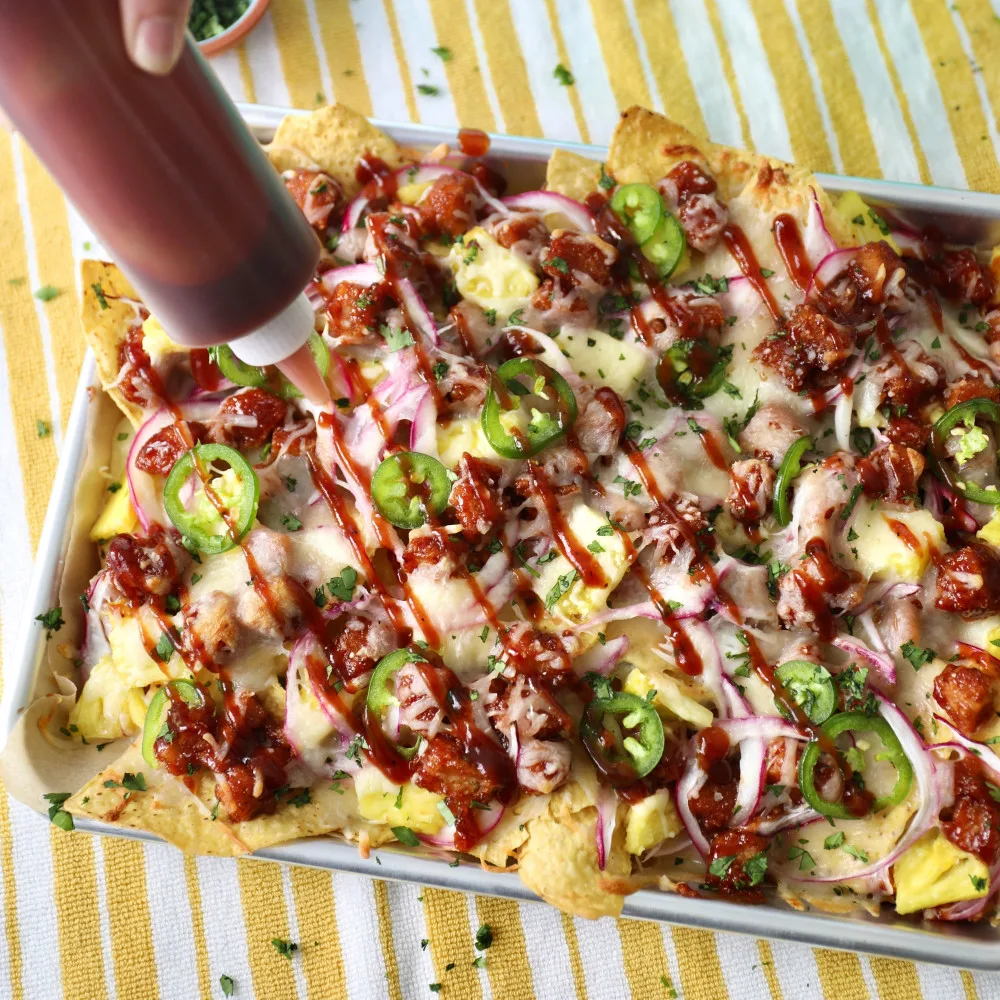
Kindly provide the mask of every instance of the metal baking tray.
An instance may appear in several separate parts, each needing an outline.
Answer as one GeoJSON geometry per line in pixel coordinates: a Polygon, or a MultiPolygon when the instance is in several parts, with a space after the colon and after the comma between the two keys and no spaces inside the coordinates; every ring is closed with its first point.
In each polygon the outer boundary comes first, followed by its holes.
{"type": "MultiPolygon", "coordinates": [[[[950,925],[899,917],[885,909],[878,919],[861,912],[847,916],[795,911],[778,901],[760,907],[709,899],[690,899],[673,893],[645,890],[626,898],[623,916],[786,940],[819,946],[985,970],[1000,970],[1000,940],[989,925],[950,925]]],[[[51,606],[57,593],[69,542],[70,524],[78,484],[85,467],[87,434],[101,407],[113,405],[101,392],[92,355],[88,352],[80,377],[35,562],[16,653],[6,668],[3,700],[0,706],[0,745],[5,743],[21,711],[32,699],[43,658],[44,632],[33,625],[33,618],[51,606]]],[[[328,838],[315,838],[257,851],[255,857],[525,901],[538,899],[514,873],[490,872],[471,860],[452,867],[446,861],[400,847],[380,848],[365,860],[354,845],[328,838]]],[[[903,183],[819,174],[816,179],[829,191],[856,190],[868,200],[919,226],[935,224],[955,239],[988,247],[1000,242],[1000,196],[903,183]]],[[[575,143],[493,135],[488,157],[510,177],[515,190],[542,186],[546,159],[557,146],[600,161],[606,157],[606,148],[575,143]]],[[[374,120],[376,124],[404,145],[427,148],[456,139],[452,129],[374,120]]],[[[243,104],[240,111],[258,139],[267,142],[288,110],[243,104]]],[[[77,828],[93,833],[155,841],[151,834],[118,829],[94,820],[78,819],[77,828]]],[[[41,802],[28,802],[36,810],[41,802]]]]}

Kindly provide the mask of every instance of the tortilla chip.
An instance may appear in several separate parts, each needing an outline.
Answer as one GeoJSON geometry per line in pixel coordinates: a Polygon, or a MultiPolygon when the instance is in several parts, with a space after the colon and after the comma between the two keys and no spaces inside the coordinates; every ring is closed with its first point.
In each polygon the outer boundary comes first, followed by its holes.
{"type": "Polygon", "coordinates": [[[224,808],[216,808],[215,777],[210,772],[200,771],[191,791],[182,780],[145,764],[138,738],[119,759],[91,780],[67,801],[64,808],[75,815],[92,817],[116,826],[145,831],[160,837],[189,853],[235,856],[288,841],[342,830],[350,824],[357,826],[357,804],[352,785],[345,785],[338,794],[327,781],[310,790],[310,802],[300,806],[284,802],[271,814],[236,823],[227,821],[224,808]],[[121,785],[125,773],[142,774],[146,791],[130,791],[121,785]]]}
{"type": "Polygon", "coordinates": [[[303,152],[295,147],[279,145],[272,143],[263,147],[265,152],[275,169],[280,173],[290,170],[319,170],[320,166],[303,152]]]}
{"type": "MultiPolygon", "coordinates": [[[[654,183],[665,176],[679,162],[691,160],[703,167],[718,183],[720,197],[727,203],[731,219],[744,230],[762,266],[783,272],[784,268],[770,231],[774,217],[780,213],[791,214],[803,227],[813,196],[817,199],[827,227],[836,242],[842,246],[857,245],[858,240],[809,169],[766,156],[719,145],[699,137],[684,127],[658,114],[639,107],[631,107],[622,114],[611,140],[606,170],[620,183],[654,183]]],[[[728,252],[721,245],[704,259],[710,273],[724,273],[732,267],[728,252]]]]}
{"type": "Polygon", "coordinates": [[[603,172],[603,165],[599,162],[569,151],[557,148],[549,159],[546,172],[546,189],[582,202],[589,193],[600,190],[599,182],[603,172]]]}
{"type": "Polygon", "coordinates": [[[580,808],[580,786],[571,782],[553,795],[547,812],[526,824],[529,836],[520,853],[518,872],[523,882],[546,901],[569,913],[584,917],[620,916],[625,895],[636,887],[630,886],[631,858],[624,850],[624,829],[620,824],[616,827],[604,872],[598,868],[596,843],[597,809],[592,804],[580,808]]]}
{"type": "Polygon", "coordinates": [[[139,299],[139,295],[115,264],[95,260],[84,260],[81,264],[81,275],[83,286],[82,321],[85,337],[95,356],[98,372],[105,390],[136,429],[143,421],[143,412],[141,408],[125,399],[115,384],[120,371],[119,350],[130,329],[139,322],[139,316],[132,302],[139,299]]]}
{"type": "MultiPolygon", "coordinates": [[[[354,174],[358,160],[364,153],[377,157],[394,169],[407,162],[399,146],[389,137],[376,128],[363,116],[342,105],[337,104],[321,108],[306,116],[287,116],[277,128],[271,146],[291,147],[310,159],[340,184],[348,198],[357,194],[361,186],[354,174]]],[[[289,153],[286,160],[292,161],[289,153]]]]}

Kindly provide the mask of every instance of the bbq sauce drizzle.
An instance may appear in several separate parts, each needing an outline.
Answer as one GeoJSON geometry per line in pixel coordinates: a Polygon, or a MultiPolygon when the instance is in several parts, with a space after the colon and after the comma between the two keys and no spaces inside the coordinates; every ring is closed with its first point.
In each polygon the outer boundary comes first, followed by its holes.
{"type": "MultiPolygon", "coordinates": [[[[365,755],[397,785],[412,776],[413,765],[399,754],[364,707],[360,715],[352,713],[329,680],[330,668],[338,669],[327,622],[304,587],[287,577],[305,626],[324,651],[323,661],[310,655],[306,668],[315,689],[364,742],[365,755]]],[[[508,802],[516,785],[509,757],[472,720],[467,691],[455,675],[436,657],[432,668],[422,647],[420,672],[461,738],[467,759],[491,760],[490,770],[503,776],[500,799],[508,802]]],[[[313,447],[305,453],[311,477],[353,550],[368,583],[380,601],[405,646],[413,635],[396,600],[389,595],[368,555],[358,527],[313,447]]],[[[374,508],[364,470],[359,470],[347,451],[337,416],[326,411],[318,416],[317,431],[331,434],[338,466],[368,494],[374,525],[400,588],[429,646],[437,647],[441,640],[395,557],[394,531],[374,508]]],[[[740,609],[723,589],[711,561],[688,524],[663,495],[643,455],[631,441],[623,438],[623,445],[659,514],[677,530],[694,554],[699,574],[707,581],[733,621],[742,624],[740,609]]],[[[540,465],[529,461],[529,475],[547,513],[558,547],[588,587],[608,585],[600,564],[573,534],[540,465]]],[[[632,569],[656,606],[669,633],[679,669],[694,677],[702,672],[701,659],[691,639],[638,560],[628,532],[616,525],[632,569]]],[[[658,277],[654,266],[640,253],[628,233],[605,204],[598,214],[599,233],[637,266],[655,301],[680,327],[685,319],[658,277]]],[[[755,670],[801,727],[818,739],[825,751],[834,757],[848,781],[852,772],[835,745],[806,716],[781,685],[752,636],[748,636],[751,661],[755,670]]],[[[732,223],[723,230],[723,241],[778,323],[784,320],[743,232],[732,223]]],[[[383,258],[386,282],[390,285],[411,338],[421,376],[438,407],[442,399],[417,325],[408,313],[395,269],[383,258]]],[[[802,289],[804,255],[794,218],[779,216],[774,237],[793,282],[802,289]]],[[[508,630],[462,559],[453,561],[509,658],[518,654],[507,646],[508,630]]],[[[353,360],[347,361],[351,386],[368,406],[390,452],[395,451],[383,413],[353,360]]],[[[245,541],[240,541],[254,588],[283,630],[288,623],[245,541]]],[[[157,373],[141,362],[132,364],[171,410],[189,448],[196,444],[178,406],[167,400],[157,373]]],[[[388,172],[377,164],[361,164],[372,175],[366,180],[375,195],[387,195],[388,172]]],[[[206,493],[234,534],[231,514],[209,485],[199,463],[194,464],[206,493]]],[[[629,311],[638,337],[649,346],[653,343],[652,332],[637,303],[629,311]]],[[[502,532],[499,537],[517,581],[517,594],[534,594],[525,574],[515,566],[502,532]]],[[[727,464],[707,431],[699,435],[710,461],[721,469],[727,464]]],[[[192,670],[189,653],[168,620],[157,610],[161,625],[192,670]]],[[[627,280],[616,276],[616,289],[630,299],[631,287],[627,280]]],[[[594,491],[604,492],[588,467],[583,477],[594,491]]],[[[199,384],[213,377],[198,358],[199,384]]],[[[526,603],[531,617],[538,617],[540,601],[526,603]]],[[[459,830],[464,847],[479,839],[459,830]]],[[[440,525],[428,517],[431,530],[445,537],[440,525]]],[[[583,455],[572,435],[567,435],[567,445],[583,455]]],[[[468,352],[468,336],[460,329],[460,340],[468,352]]],[[[204,663],[204,649],[195,649],[196,656],[204,663]]]]}

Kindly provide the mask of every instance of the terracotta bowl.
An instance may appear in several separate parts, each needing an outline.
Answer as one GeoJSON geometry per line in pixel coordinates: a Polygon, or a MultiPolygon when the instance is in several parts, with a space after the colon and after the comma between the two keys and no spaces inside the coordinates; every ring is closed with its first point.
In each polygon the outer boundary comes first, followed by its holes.
{"type": "Polygon", "coordinates": [[[249,7],[243,15],[222,33],[211,38],[197,43],[199,48],[203,55],[210,56],[223,52],[243,40],[257,25],[267,10],[270,0],[251,0],[249,7]]]}

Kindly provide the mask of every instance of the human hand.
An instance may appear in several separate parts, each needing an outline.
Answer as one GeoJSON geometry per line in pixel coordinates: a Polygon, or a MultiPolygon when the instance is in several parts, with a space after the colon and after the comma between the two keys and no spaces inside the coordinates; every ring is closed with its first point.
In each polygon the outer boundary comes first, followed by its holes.
{"type": "Polygon", "coordinates": [[[170,72],[180,57],[192,0],[120,0],[123,32],[127,49],[131,59],[141,69],[154,75],[164,75],[170,72]]]}

